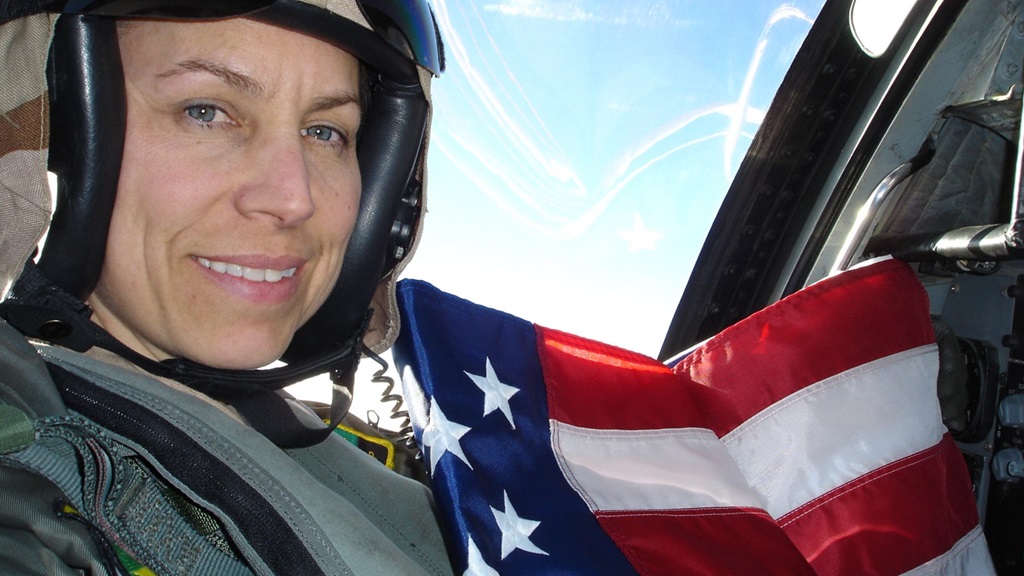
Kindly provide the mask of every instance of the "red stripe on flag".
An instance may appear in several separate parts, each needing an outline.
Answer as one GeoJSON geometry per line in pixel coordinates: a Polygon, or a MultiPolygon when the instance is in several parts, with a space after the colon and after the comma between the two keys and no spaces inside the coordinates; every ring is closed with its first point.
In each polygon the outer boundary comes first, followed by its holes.
{"type": "Polygon", "coordinates": [[[745,574],[797,576],[815,574],[807,562],[770,517],[761,510],[736,508],[651,511],[641,513],[623,512],[597,512],[598,521],[623,552],[641,576],[720,575],[745,574]]]}
{"type": "Polygon", "coordinates": [[[936,446],[871,472],[818,498],[780,518],[779,523],[820,575],[858,574],[863,576],[901,574],[945,553],[979,523],[965,462],[948,433],[936,446]]]}
{"type": "Polygon", "coordinates": [[[672,428],[706,427],[706,416],[699,411],[687,391],[668,367],[646,356],[548,328],[536,326],[538,353],[547,389],[550,418],[583,428],[630,430],[672,428]]]}
{"type": "Polygon", "coordinates": [[[911,269],[901,261],[887,260],[826,279],[770,306],[720,333],[676,366],[676,373],[698,384],[692,394],[705,409],[711,429],[723,436],[768,406],[811,384],[874,360],[934,342],[934,334],[930,321],[927,296],[911,269]]]}

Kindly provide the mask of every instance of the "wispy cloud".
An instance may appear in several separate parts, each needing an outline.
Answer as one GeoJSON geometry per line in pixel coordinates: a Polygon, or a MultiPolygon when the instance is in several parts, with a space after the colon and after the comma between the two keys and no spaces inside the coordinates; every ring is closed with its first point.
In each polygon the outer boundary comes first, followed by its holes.
{"type": "MultiPolygon", "coordinates": [[[[460,172],[518,222],[556,238],[573,239],[584,233],[625,189],[647,172],[691,147],[720,141],[723,174],[733,175],[741,142],[750,139],[765,114],[753,95],[775,27],[783,21],[795,20],[809,23],[811,19],[791,5],[776,9],[765,22],[737,93],[727,100],[658,110],[645,110],[640,113],[662,115],[662,121],[644,134],[619,141],[603,156],[579,159],[567,153],[562,144],[579,136],[572,132],[559,131],[559,118],[541,113],[534,105],[535,94],[529,93],[518,80],[520,61],[510,62],[480,15],[485,10],[504,18],[533,18],[587,23],[621,21],[634,17],[649,25],[664,25],[665,18],[650,17],[650,11],[669,10],[666,2],[643,8],[625,6],[621,3],[580,0],[503,0],[481,5],[435,0],[435,12],[443,30],[448,30],[446,45],[461,104],[460,118],[476,117],[481,121],[472,125],[462,122],[443,130],[435,130],[433,144],[460,172]],[[599,165],[599,173],[588,172],[587,160],[599,165]],[[453,25],[452,16],[458,17],[459,26],[453,25]]],[[[636,239],[653,242],[638,225],[633,231],[636,239]]]]}
{"type": "Polygon", "coordinates": [[[483,6],[484,11],[495,12],[507,16],[556,21],[603,23],[636,26],[649,26],[656,22],[658,26],[690,26],[692,21],[677,17],[669,3],[660,2],[639,6],[629,2],[612,2],[598,3],[568,0],[561,1],[539,0],[509,0],[502,2],[489,3],[483,6]]]}

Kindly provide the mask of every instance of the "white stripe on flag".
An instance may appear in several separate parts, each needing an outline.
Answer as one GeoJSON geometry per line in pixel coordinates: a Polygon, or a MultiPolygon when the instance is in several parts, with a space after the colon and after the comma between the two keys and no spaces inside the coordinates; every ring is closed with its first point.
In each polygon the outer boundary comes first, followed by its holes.
{"type": "Polygon", "coordinates": [[[720,440],[708,429],[694,428],[626,431],[583,428],[550,420],[552,448],[564,476],[593,511],[630,510],[666,510],[723,507],[746,507],[763,508],[763,503],[745,481],[737,466],[720,440]]]}
{"type": "Polygon", "coordinates": [[[766,503],[765,508],[772,517],[778,518],[797,507],[874,469],[935,445],[943,435],[936,390],[938,355],[935,345],[927,345],[889,356],[857,367],[811,385],[773,404],[726,435],[723,440],[750,484],[766,503]]]}
{"type": "Polygon", "coordinates": [[[947,552],[922,565],[901,576],[941,576],[986,575],[995,573],[986,541],[983,536],[982,528],[978,526],[969,532],[952,548],[947,552]]]}

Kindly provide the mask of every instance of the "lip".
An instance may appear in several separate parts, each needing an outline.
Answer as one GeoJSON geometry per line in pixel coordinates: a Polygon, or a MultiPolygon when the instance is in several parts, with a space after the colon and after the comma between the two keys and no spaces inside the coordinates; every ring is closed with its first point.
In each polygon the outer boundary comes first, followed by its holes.
{"type": "Polygon", "coordinates": [[[195,267],[208,279],[232,296],[260,305],[272,305],[286,302],[294,296],[300,284],[300,279],[306,260],[300,257],[292,256],[240,255],[192,255],[191,259],[195,267]],[[282,278],[274,282],[250,280],[244,277],[216,271],[205,266],[200,259],[248,268],[282,271],[295,269],[294,274],[282,278]]]}
{"type": "Polygon", "coordinates": [[[207,254],[193,254],[192,259],[203,258],[213,261],[217,261],[252,268],[271,269],[282,270],[290,268],[300,268],[306,263],[306,259],[298,256],[272,256],[252,254],[253,255],[229,255],[207,254]]]}

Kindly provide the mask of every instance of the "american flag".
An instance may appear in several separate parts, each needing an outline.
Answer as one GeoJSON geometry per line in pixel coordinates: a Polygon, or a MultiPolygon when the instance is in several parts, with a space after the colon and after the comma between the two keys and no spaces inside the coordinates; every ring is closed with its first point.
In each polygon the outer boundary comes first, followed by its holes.
{"type": "Polygon", "coordinates": [[[618,574],[666,575],[697,574],[993,574],[963,459],[942,425],[936,396],[937,354],[925,293],[907,265],[888,259],[817,283],[725,330],[671,368],[648,357],[547,328],[446,294],[423,282],[403,280],[398,291],[404,327],[395,349],[417,438],[423,448],[456,571],[465,575],[618,574]]]}

